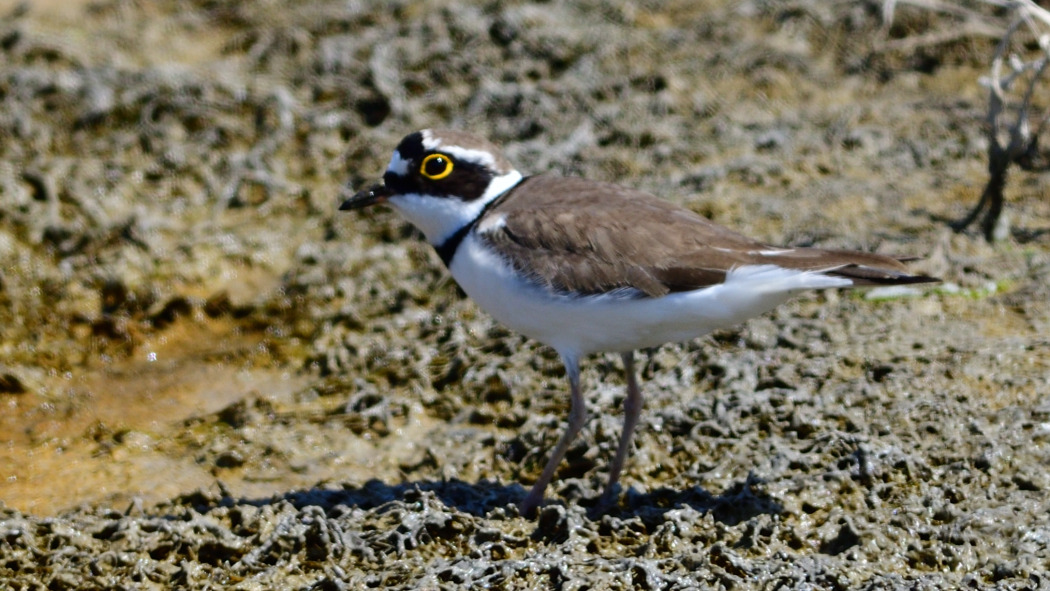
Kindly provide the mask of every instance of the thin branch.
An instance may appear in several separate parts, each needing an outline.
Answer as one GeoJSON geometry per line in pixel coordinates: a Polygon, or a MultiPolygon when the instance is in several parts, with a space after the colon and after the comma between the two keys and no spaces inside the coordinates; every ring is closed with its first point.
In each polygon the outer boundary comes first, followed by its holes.
{"type": "Polygon", "coordinates": [[[965,218],[951,225],[959,232],[982,216],[981,228],[987,240],[994,240],[1003,227],[1000,220],[1005,201],[1004,192],[1010,167],[1015,164],[1024,171],[1050,171],[1050,153],[1039,150],[1039,139],[1050,126],[1050,106],[1036,117],[1031,113],[1036,107],[1037,89],[1044,89],[1050,65],[1050,12],[1031,0],[960,0],[957,4],[939,0],[886,0],[883,4],[883,14],[887,23],[891,22],[897,6],[902,3],[937,12],[959,21],[951,30],[943,30],[886,43],[884,49],[909,49],[933,43],[953,40],[964,36],[993,35],[999,38],[989,66],[989,74],[980,81],[988,90],[988,108],[985,116],[986,130],[989,142],[987,151],[989,178],[978,203],[965,218]],[[1037,40],[1039,47],[1038,55],[1033,56],[1017,37],[1022,29],[1037,40]],[[991,15],[981,9],[981,5],[1009,8],[1007,16],[991,15]],[[1019,53],[1010,52],[1014,46],[1019,53]]]}

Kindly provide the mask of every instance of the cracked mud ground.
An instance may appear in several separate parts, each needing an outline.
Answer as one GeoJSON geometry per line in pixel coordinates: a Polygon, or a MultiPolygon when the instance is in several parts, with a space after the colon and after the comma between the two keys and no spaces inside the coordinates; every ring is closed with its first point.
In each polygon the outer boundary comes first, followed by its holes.
{"type": "Polygon", "coordinates": [[[986,177],[983,76],[995,39],[959,37],[937,44],[887,43],[948,27],[944,16],[901,8],[895,26],[883,29],[874,3],[774,2],[432,2],[101,2],[0,2],[0,585],[12,589],[445,589],[479,587],[509,589],[1046,589],[1050,563],[1050,177],[1016,174],[1006,190],[1012,235],[998,245],[946,229],[975,203],[986,177]],[[343,184],[359,188],[377,178],[400,136],[424,126],[457,126],[494,138],[524,172],[556,171],[642,187],[771,243],[867,249],[923,257],[912,268],[946,279],[942,288],[887,299],[844,293],[809,294],[738,328],[640,355],[647,406],[625,474],[620,506],[603,516],[590,515],[619,435],[623,381],[614,355],[590,358],[582,371],[592,418],[564,463],[538,520],[523,519],[514,509],[563,428],[568,402],[561,366],[551,352],[494,324],[459,294],[435,256],[393,212],[339,213],[343,184]]]}

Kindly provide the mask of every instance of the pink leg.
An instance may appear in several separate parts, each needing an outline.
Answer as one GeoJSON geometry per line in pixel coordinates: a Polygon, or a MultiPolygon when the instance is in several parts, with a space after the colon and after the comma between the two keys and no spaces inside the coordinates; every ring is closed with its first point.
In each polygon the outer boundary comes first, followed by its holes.
{"type": "Polygon", "coordinates": [[[545,489],[552,479],[569,446],[578,434],[584,425],[587,417],[587,412],[579,384],[579,367],[577,359],[563,354],[562,358],[570,384],[571,394],[571,403],[567,428],[554,449],[543,472],[519,507],[520,512],[526,516],[531,516],[543,501],[545,489]]]}
{"type": "Polygon", "coordinates": [[[643,400],[636,377],[633,360],[633,352],[625,352],[622,356],[627,382],[627,389],[624,404],[624,425],[616,455],[611,465],[607,484],[601,500],[601,505],[607,505],[615,500],[615,488],[629,452],[630,445],[633,433],[639,419],[643,406],[643,400]]]}

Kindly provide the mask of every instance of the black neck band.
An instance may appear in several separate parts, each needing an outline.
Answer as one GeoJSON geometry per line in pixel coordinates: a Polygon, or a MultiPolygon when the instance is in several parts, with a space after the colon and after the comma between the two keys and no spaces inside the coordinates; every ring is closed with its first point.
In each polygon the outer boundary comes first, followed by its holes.
{"type": "Polygon", "coordinates": [[[450,268],[451,262],[459,246],[469,231],[473,228],[476,223],[477,219],[472,222],[465,225],[448,238],[441,244],[435,247],[436,250],[446,268],[450,268]]]}
{"type": "Polygon", "coordinates": [[[452,260],[456,253],[460,245],[467,235],[476,225],[481,218],[491,209],[503,201],[525,181],[529,177],[523,177],[520,181],[505,191],[500,195],[488,203],[471,222],[462,227],[450,236],[442,243],[434,247],[447,269],[450,268],[452,260]]]}

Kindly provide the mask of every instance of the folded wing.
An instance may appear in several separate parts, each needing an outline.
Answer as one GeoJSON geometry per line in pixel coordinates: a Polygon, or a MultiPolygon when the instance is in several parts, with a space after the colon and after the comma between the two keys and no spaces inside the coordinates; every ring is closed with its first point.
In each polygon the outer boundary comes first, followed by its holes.
{"type": "Polygon", "coordinates": [[[500,252],[505,259],[534,282],[556,292],[589,295],[617,293],[643,297],[658,297],[674,292],[689,291],[723,282],[729,270],[751,265],[776,265],[784,268],[821,273],[850,279],[856,286],[917,283],[937,281],[930,277],[910,275],[900,259],[869,253],[808,248],[777,248],[754,240],[711,222],[698,214],[633,189],[588,180],[538,176],[528,178],[515,188],[515,192],[527,184],[533,197],[526,201],[511,195],[489,212],[490,219],[478,227],[478,237],[500,252]]]}

